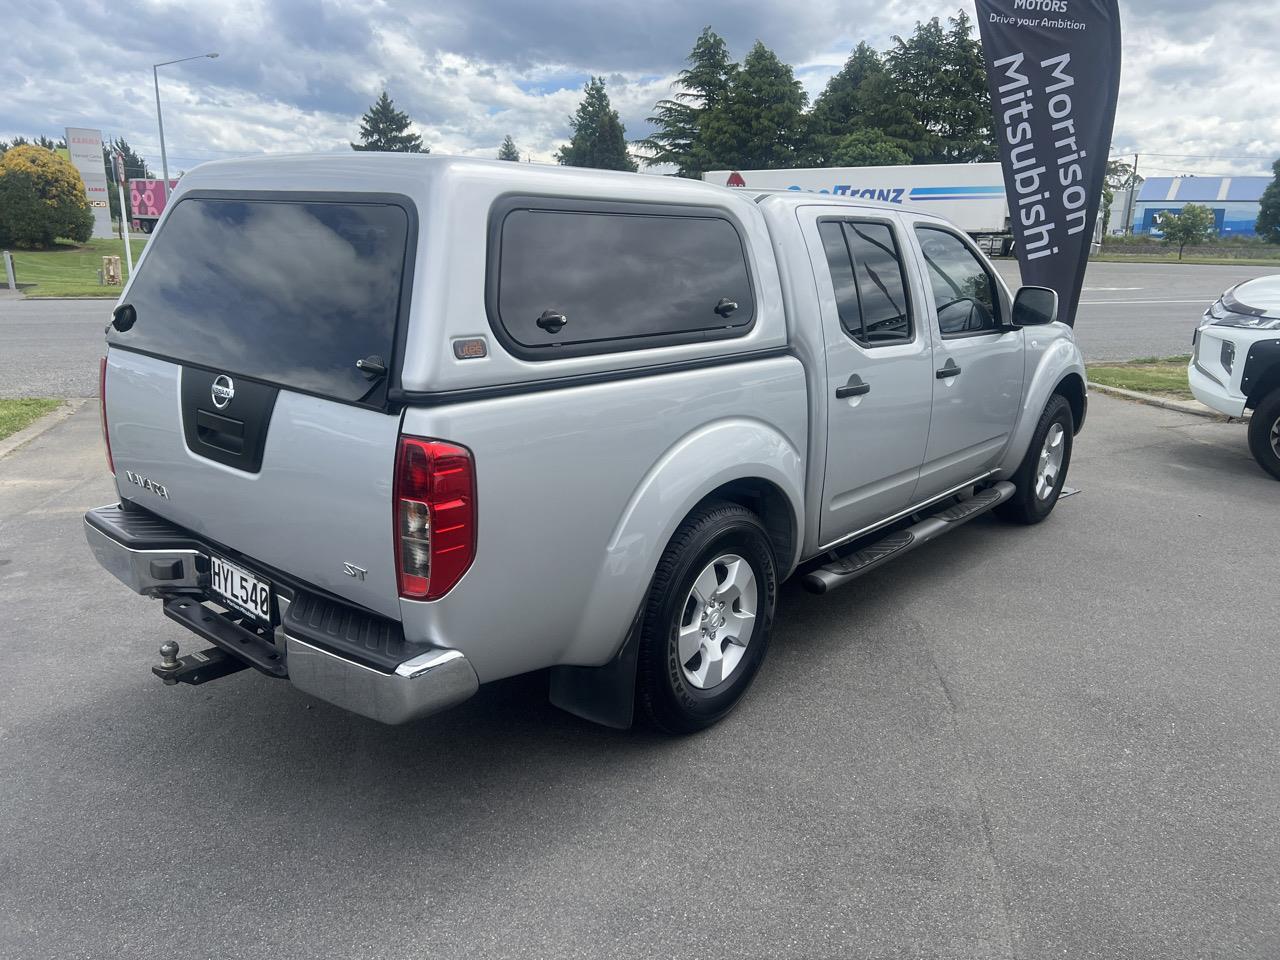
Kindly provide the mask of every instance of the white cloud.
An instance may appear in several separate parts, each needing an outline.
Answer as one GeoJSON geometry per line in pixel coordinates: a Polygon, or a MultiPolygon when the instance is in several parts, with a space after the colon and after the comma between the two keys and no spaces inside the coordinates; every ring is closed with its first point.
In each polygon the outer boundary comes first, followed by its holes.
{"type": "MultiPolygon", "coordinates": [[[[345,149],[356,134],[359,115],[385,86],[436,152],[491,156],[507,133],[534,159],[549,160],[564,140],[586,76],[607,75],[610,94],[632,137],[643,137],[653,102],[666,94],[699,29],[708,22],[726,37],[738,58],[757,37],[790,62],[813,97],[859,39],[884,50],[892,33],[908,34],[918,19],[955,13],[955,0],[819,1],[803,5],[776,0],[710,1],[699,6],[670,0],[628,5],[576,0],[531,4],[523,0],[437,0],[428,8],[392,0],[272,0],[209,0],[203,3],[124,2],[106,7],[90,0],[49,1],[15,10],[6,16],[6,43],[0,53],[0,136],[58,134],[65,125],[91,126],[128,139],[159,168],[150,63],[216,48],[222,57],[161,68],[171,172],[210,159],[246,153],[345,149]]],[[[1135,0],[1125,4],[1125,63],[1115,139],[1117,150],[1148,154],[1151,172],[1263,172],[1269,161],[1154,156],[1160,154],[1280,156],[1280,76],[1272,68],[1274,27],[1239,0],[1208,5],[1189,0],[1135,0]]]]}

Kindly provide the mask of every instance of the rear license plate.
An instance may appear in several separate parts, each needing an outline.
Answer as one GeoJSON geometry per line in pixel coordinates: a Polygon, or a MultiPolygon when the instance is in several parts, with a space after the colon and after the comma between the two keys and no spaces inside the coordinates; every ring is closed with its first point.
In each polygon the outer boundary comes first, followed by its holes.
{"type": "Polygon", "coordinates": [[[271,624],[271,588],[269,583],[258,578],[237,566],[216,555],[211,555],[211,591],[232,608],[255,617],[267,624],[271,624]]]}

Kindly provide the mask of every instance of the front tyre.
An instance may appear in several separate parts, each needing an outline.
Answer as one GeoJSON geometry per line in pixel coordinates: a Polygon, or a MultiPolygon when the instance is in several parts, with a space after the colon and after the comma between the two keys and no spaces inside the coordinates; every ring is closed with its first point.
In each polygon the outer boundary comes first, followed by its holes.
{"type": "Polygon", "coordinates": [[[766,653],[776,601],[777,570],[771,542],[759,518],[744,506],[718,501],[699,509],[680,525],[659,562],[644,611],[637,676],[637,702],[642,716],[653,726],[672,734],[692,733],[716,723],[734,707],[750,685],[766,653]]]}
{"type": "Polygon", "coordinates": [[[1004,519],[1027,525],[1039,523],[1051,513],[1059,498],[1069,468],[1074,431],[1074,419],[1069,402],[1061,395],[1053,394],[1047,404],[1038,423],[1025,457],[1012,479],[1017,489],[1012,498],[997,507],[995,512],[1004,519]]]}
{"type": "Polygon", "coordinates": [[[1280,480],[1280,389],[1276,389],[1263,399],[1254,410],[1251,416],[1249,427],[1249,444],[1251,452],[1259,465],[1273,476],[1280,480]]]}

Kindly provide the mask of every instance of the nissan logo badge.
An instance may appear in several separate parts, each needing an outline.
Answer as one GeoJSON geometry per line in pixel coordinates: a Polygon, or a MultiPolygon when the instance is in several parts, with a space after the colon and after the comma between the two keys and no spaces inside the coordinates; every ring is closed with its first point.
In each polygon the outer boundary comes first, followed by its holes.
{"type": "Polygon", "coordinates": [[[228,375],[219,375],[213,380],[211,388],[212,401],[216,408],[225,409],[234,397],[235,393],[234,383],[228,375]]]}

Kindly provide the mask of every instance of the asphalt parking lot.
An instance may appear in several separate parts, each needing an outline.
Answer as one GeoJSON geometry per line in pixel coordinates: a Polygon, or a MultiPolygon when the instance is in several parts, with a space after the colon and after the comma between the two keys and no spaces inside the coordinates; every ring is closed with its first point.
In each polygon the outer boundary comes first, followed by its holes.
{"type": "Polygon", "coordinates": [[[1280,487],[1248,458],[1243,428],[1095,396],[1068,481],[1080,489],[1042,526],[1023,530],[984,518],[824,599],[785,587],[771,656],[742,707],[717,729],[677,741],[595,727],[549,707],[540,674],[490,686],[455,711],[393,729],[346,714],[250,671],[201,687],[165,688],[148,670],[163,639],[192,643],[152,602],[130,594],[90,559],[79,526],[83,510],[112,499],[93,404],[0,462],[0,622],[5,623],[0,745],[0,957],[731,957],[1094,958],[1273,957],[1280,953],[1280,769],[1275,544],[1280,541],[1280,487]]]}
{"type": "MultiPolygon", "coordinates": [[[[1190,353],[1190,336],[1204,308],[1227,288],[1243,280],[1280,271],[1280,267],[1098,263],[1088,266],[1076,328],[1086,360],[1119,360],[1190,353]]],[[[103,333],[113,302],[102,300],[13,300],[0,291],[0,397],[89,397],[97,393],[97,362],[103,351],[103,333]]],[[[1011,288],[1018,286],[1018,265],[1014,260],[997,261],[997,267],[1011,288]]]]}

